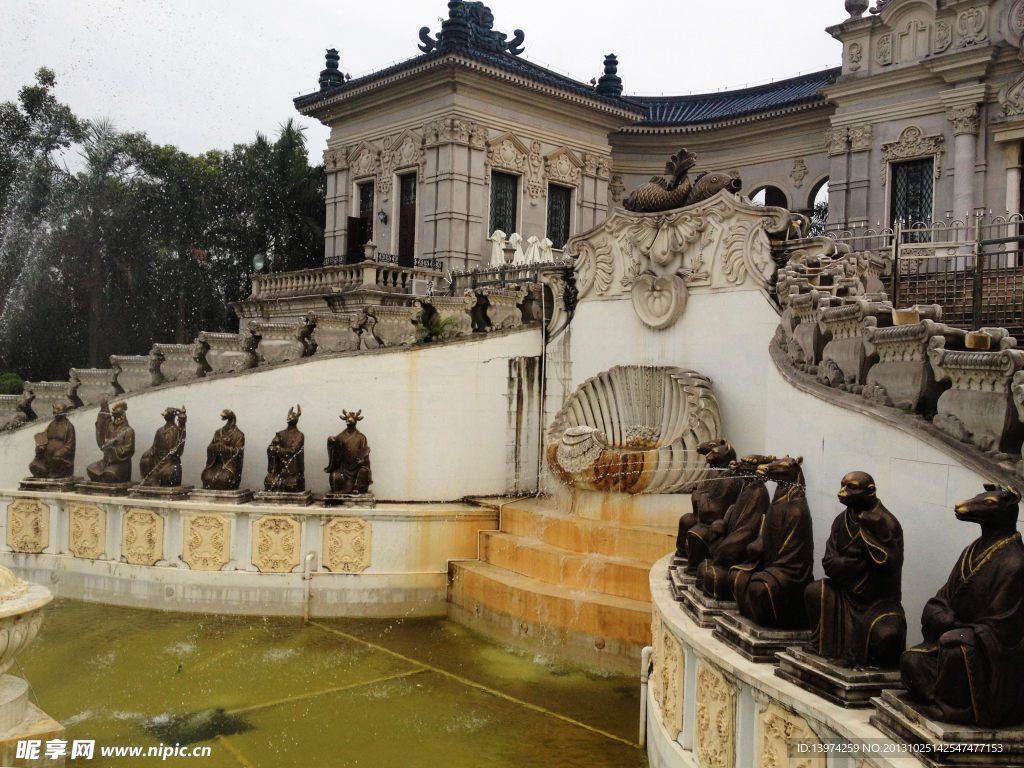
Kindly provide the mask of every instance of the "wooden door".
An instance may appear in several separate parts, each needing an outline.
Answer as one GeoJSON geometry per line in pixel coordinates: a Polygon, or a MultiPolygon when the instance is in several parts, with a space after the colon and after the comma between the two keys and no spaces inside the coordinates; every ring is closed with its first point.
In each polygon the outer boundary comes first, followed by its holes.
{"type": "Polygon", "coordinates": [[[398,250],[399,266],[412,267],[414,263],[415,247],[417,178],[415,174],[400,176],[400,192],[398,250]]]}

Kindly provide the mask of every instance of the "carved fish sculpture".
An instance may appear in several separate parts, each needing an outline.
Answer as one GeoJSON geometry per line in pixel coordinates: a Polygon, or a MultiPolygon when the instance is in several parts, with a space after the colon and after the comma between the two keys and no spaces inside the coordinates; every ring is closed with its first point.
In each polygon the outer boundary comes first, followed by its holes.
{"type": "Polygon", "coordinates": [[[728,173],[720,172],[704,173],[698,176],[695,184],[690,183],[688,172],[696,162],[696,154],[683,148],[666,163],[666,173],[668,177],[654,177],[647,183],[634,190],[623,203],[623,207],[627,210],[639,213],[653,213],[671,210],[698,203],[711,197],[723,189],[736,193],[742,188],[742,181],[728,173]]]}

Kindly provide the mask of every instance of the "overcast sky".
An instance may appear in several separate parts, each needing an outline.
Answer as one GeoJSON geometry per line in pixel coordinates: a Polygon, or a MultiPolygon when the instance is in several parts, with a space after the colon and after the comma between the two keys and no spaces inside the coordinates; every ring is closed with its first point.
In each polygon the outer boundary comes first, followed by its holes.
{"type": "MultiPolygon", "coordinates": [[[[417,54],[418,29],[426,25],[436,32],[448,10],[446,0],[288,0],[0,0],[0,101],[12,99],[38,68],[45,65],[57,71],[57,97],[83,118],[111,118],[120,130],[145,131],[151,139],[197,153],[251,140],[257,131],[272,134],[287,117],[297,117],[290,99],[316,89],[326,47],[339,48],[342,69],[355,77],[417,54]]],[[[839,64],[842,47],[823,30],[847,18],[842,0],[638,0],[631,2],[564,2],[560,0],[495,0],[489,3],[501,31],[525,30],[526,58],[584,81],[601,74],[604,53],[617,52],[626,93],[674,94],[734,88],[839,64]]],[[[317,161],[326,143],[327,129],[314,121],[297,118],[308,130],[312,160],[317,161]]]]}

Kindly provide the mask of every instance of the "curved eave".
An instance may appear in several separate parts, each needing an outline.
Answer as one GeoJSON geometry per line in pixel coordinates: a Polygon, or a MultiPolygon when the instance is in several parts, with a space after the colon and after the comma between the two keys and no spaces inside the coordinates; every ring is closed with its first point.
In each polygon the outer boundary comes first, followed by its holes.
{"type": "Polygon", "coordinates": [[[296,104],[296,109],[305,116],[318,117],[320,113],[329,111],[331,107],[356,97],[411,78],[426,72],[445,67],[464,69],[538,93],[576,104],[595,111],[628,120],[642,121],[647,111],[638,106],[634,108],[617,107],[611,99],[599,98],[592,99],[567,90],[539,83],[529,78],[486,65],[459,54],[451,54],[404,68],[400,71],[384,75],[364,84],[344,88],[335,94],[326,96],[312,103],[303,105],[296,104]]]}
{"type": "Polygon", "coordinates": [[[756,112],[728,119],[698,123],[666,124],[646,123],[627,126],[619,129],[618,133],[629,134],[657,134],[692,133],[716,130],[733,126],[741,125],[791,114],[832,106],[830,101],[826,99],[819,99],[812,102],[803,103],[761,112],[756,112]]]}

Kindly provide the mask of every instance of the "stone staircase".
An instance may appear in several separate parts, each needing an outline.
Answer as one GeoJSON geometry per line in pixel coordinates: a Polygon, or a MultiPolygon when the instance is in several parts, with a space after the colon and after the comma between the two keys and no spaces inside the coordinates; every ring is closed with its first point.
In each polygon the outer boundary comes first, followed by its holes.
{"type": "Polygon", "coordinates": [[[451,561],[449,568],[449,616],[517,649],[560,660],[628,674],[638,672],[641,648],[650,643],[651,605],[648,577],[652,564],[674,549],[677,518],[689,509],[689,496],[677,495],[662,510],[640,509],[628,496],[590,509],[568,492],[559,498],[539,497],[505,503],[496,499],[474,499],[470,501],[500,510],[500,530],[480,532],[479,561],[451,561]]]}

